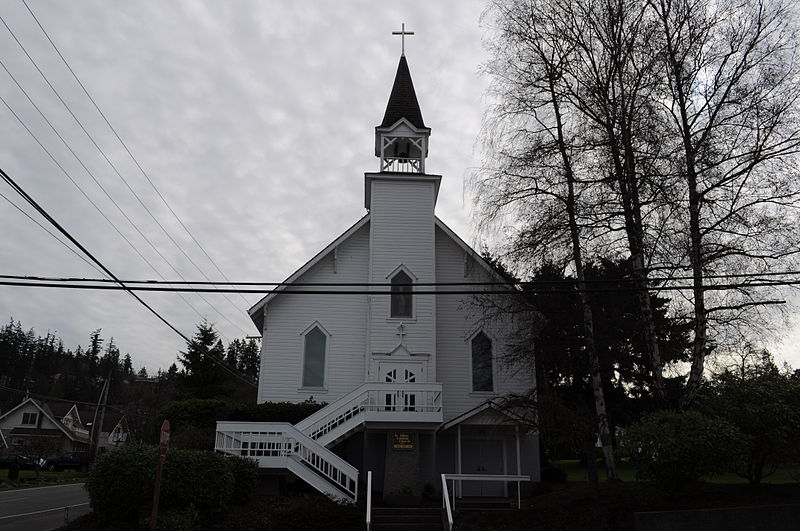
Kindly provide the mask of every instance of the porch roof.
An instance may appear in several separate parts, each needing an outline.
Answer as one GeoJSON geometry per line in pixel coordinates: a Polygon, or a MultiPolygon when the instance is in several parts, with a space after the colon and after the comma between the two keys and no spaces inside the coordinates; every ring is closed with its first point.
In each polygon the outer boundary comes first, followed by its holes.
{"type": "Polygon", "coordinates": [[[486,424],[486,422],[477,422],[479,417],[493,415],[492,424],[505,424],[509,425],[516,424],[528,424],[523,417],[512,411],[499,405],[490,399],[452,419],[442,424],[440,430],[446,430],[461,424],[486,424]]]}

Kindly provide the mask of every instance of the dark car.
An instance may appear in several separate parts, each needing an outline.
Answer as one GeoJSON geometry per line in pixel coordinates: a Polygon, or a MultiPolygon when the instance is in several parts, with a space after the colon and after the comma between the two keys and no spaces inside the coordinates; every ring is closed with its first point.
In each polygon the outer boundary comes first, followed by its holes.
{"type": "Polygon", "coordinates": [[[89,454],[86,452],[71,452],[56,458],[51,458],[46,460],[44,468],[50,471],[56,471],[69,470],[84,471],[88,469],[89,461],[89,454]]]}
{"type": "Polygon", "coordinates": [[[0,456],[0,469],[9,469],[13,461],[16,460],[19,464],[19,470],[31,470],[35,469],[35,460],[21,455],[7,455],[5,456],[0,456]]]}

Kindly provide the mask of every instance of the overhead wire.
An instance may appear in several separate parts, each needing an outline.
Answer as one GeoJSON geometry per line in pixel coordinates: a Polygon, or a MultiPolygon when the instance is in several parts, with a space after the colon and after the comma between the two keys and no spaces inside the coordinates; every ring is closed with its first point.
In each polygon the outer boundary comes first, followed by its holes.
{"type": "MultiPolygon", "coordinates": [[[[132,290],[127,288],[125,284],[61,225],[22,188],[13,178],[0,168],[0,176],[6,183],[64,236],[109,276],[117,282],[120,288],[126,291],[143,306],[190,345],[197,344],[183,333],[156,310],[140,297],[132,290]]],[[[205,349],[200,346],[204,350],[205,358],[210,360],[237,378],[251,386],[255,387],[254,382],[212,355],[205,349]]]]}
{"type": "MultiPolygon", "coordinates": [[[[87,193],[83,189],[65,168],[61,164],[33,132],[2,96],[0,96],[0,100],[29,134],[69,180],[80,192],[83,196],[95,209],[112,227],[116,232],[154,272],[163,279],[164,277],[151,261],[146,257],[142,253],[105,213],[87,193]]],[[[187,300],[181,296],[185,303],[200,317],[204,319],[204,315],[198,310],[187,300]]]]}
{"type": "MultiPolygon", "coordinates": [[[[591,293],[619,293],[649,291],[686,291],[695,289],[694,285],[679,285],[654,287],[642,286],[631,286],[572,288],[544,288],[516,289],[510,283],[507,289],[413,289],[412,295],[471,295],[490,294],[533,295],[591,293]]],[[[133,291],[154,292],[197,293],[245,293],[267,295],[273,293],[307,295],[391,295],[397,293],[389,289],[378,290],[372,289],[302,289],[306,286],[288,285],[289,289],[222,288],[214,287],[167,287],[159,285],[133,285],[126,283],[124,289],[133,291]]],[[[26,280],[0,280],[0,285],[28,287],[41,287],[94,290],[120,290],[119,286],[106,283],[85,284],[56,280],[44,281],[30,279],[26,280]]],[[[787,280],[765,281],[746,283],[710,284],[702,287],[703,291],[716,291],[760,287],[795,286],[800,285],[800,279],[787,280]]],[[[354,287],[353,283],[346,286],[331,284],[331,288],[343,288],[354,287]]],[[[416,287],[415,283],[394,286],[416,287]]],[[[383,288],[391,288],[392,284],[383,284],[383,288]]],[[[362,287],[369,288],[365,283],[362,287]]],[[[5,275],[0,278],[9,278],[5,275]]]]}
{"type": "MultiPolygon", "coordinates": [[[[82,130],[123,182],[129,190],[155,221],[168,237],[192,264],[206,279],[210,280],[205,274],[172,237],[149,210],[91,135],[38,65],[2,16],[0,14],[0,20],[3,24],[48,86],[82,130]]],[[[15,77],[0,59],[0,64],[3,68],[61,141],[111,202],[136,231],[178,276],[183,278],[181,274],[131,219],[113,198],[110,194],[78,156],[15,77]]],[[[246,332],[207,300],[200,296],[217,314],[242,332],[246,332]]],[[[238,310],[226,295],[222,295],[238,310]]]]}
{"type": "MultiPolygon", "coordinates": [[[[8,202],[12,206],[47,233],[72,253],[99,273],[99,274],[104,275],[103,271],[99,269],[96,265],[92,263],[52,232],[43,225],[1,192],[0,191],[0,196],[8,202]]],[[[107,279],[101,279],[103,280],[110,281],[107,279]]]]}
{"type": "MultiPolygon", "coordinates": [[[[22,2],[55,51],[94,107],[103,119],[144,177],[167,208],[196,245],[226,281],[230,281],[219,266],[185,224],[162,194],[124,141],[118,133],[76,73],[28,4],[25,0],[22,2]]],[[[250,303],[241,295],[240,296],[246,305],[250,303]]],[[[166,231],[162,225],[162,230],[166,231]]]]}

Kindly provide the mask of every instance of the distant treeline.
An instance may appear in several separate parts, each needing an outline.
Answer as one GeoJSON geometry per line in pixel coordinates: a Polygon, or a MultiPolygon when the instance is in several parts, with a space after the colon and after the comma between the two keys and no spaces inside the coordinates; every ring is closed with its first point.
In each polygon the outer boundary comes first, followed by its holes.
{"type": "Polygon", "coordinates": [[[172,401],[196,397],[209,398],[221,397],[255,402],[254,386],[244,385],[243,380],[256,380],[259,366],[259,346],[256,341],[235,339],[225,348],[211,324],[204,322],[198,325],[196,333],[184,352],[176,353],[180,369],[175,362],[165,371],[159,370],[150,376],[144,366],[136,370],[130,353],[122,354],[113,337],[106,340],[101,335],[101,329],[92,330],[86,347],[66,348],[62,340],[50,331],[41,336],[32,329],[25,331],[20,321],[11,320],[0,328],[0,412],[4,412],[18,404],[26,395],[47,401],[59,401],[97,403],[106,379],[110,379],[108,405],[127,415],[132,431],[144,440],[158,408],[172,401]],[[230,369],[241,374],[236,378],[230,369]]]}

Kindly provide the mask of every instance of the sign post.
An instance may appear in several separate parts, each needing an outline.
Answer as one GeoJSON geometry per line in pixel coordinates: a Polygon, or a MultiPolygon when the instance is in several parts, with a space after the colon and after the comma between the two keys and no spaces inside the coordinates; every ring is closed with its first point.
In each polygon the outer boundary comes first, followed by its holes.
{"type": "Polygon", "coordinates": [[[160,454],[156,470],[154,496],[152,512],[150,520],[150,530],[155,531],[158,513],[162,467],[166,460],[166,455],[169,447],[170,429],[169,420],[164,420],[161,427],[159,452],[160,454]]]}

